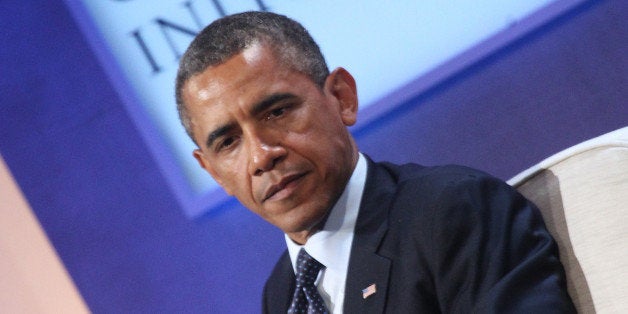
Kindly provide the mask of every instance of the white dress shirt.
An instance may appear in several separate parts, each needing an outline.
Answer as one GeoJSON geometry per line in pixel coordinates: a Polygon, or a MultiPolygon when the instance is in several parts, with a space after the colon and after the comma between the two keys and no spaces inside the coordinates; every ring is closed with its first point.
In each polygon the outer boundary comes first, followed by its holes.
{"type": "Polygon", "coordinates": [[[285,237],[291,261],[296,274],[296,262],[299,251],[302,247],[314,258],[324,265],[324,269],[320,271],[318,279],[315,283],[327,307],[331,313],[342,313],[345,291],[346,280],[352,241],[354,236],[354,230],[364,189],[367,172],[367,163],[365,157],[360,154],[357,164],[342,194],[332,209],[323,229],[310,236],[305,245],[302,246],[294,242],[285,234],[285,237]]]}

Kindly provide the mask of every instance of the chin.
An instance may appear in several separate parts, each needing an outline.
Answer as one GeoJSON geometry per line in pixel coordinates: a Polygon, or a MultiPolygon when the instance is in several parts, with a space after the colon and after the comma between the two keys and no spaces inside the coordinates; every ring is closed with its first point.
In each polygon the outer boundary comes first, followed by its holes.
{"type": "Polygon", "coordinates": [[[311,232],[322,228],[326,217],[326,212],[321,212],[309,217],[299,217],[299,218],[286,223],[284,230],[284,232],[289,233],[294,233],[311,232]]]}

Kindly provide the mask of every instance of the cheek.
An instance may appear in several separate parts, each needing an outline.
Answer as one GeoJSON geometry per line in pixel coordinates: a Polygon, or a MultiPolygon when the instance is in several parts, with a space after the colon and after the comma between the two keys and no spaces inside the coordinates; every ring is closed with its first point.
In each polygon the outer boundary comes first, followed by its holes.
{"type": "Polygon", "coordinates": [[[236,162],[232,161],[224,161],[219,163],[219,166],[215,166],[213,170],[212,176],[222,187],[228,194],[233,195],[239,198],[242,191],[246,189],[247,183],[246,176],[245,167],[240,165],[236,162]]]}

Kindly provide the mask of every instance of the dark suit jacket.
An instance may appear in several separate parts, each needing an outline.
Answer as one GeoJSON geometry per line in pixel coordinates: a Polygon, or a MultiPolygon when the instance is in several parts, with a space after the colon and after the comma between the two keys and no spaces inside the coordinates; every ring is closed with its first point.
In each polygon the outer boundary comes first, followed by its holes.
{"type": "MultiPolygon", "coordinates": [[[[479,171],[457,166],[425,167],[414,165],[399,166],[369,161],[367,179],[352,245],[345,292],[344,312],[348,314],[357,313],[569,313],[576,312],[566,290],[564,270],[558,259],[557,246],[547,231],[537,208],[503,182],[479,171]],[[376,283],[376,293],[364,300],[361,290],[376,283]]],[[[263,301],[263,313],[286,313],[294,288],[294,275],[287,250],[279,260],[264,288],[263,301]]]]}

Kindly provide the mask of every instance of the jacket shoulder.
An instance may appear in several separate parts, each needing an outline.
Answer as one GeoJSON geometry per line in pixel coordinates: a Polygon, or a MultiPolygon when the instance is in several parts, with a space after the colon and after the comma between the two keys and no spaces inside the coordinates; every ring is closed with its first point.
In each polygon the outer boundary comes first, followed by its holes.
{"type": "Polygon", "coordinates": [[[379,164],[389,172],[394,179],[401,187],[409,185],[412,186],[420,185],[423,189],[436,188],[442,188],[448,186],[465,183],[471,183],[475,181],[480,181],[487,180],[500,182],[500,180],[482,171],[468,167],[459,165],[426,166],[410,163],[401,165],[397,165],[390,163],[384,162],[379,164]]]}

